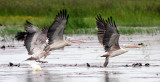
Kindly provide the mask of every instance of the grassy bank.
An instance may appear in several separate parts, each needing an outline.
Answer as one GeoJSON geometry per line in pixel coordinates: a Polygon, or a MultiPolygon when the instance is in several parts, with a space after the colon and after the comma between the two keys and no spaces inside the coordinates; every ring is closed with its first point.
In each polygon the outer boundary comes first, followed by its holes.
{"type": "MultiPolygon", "coordinates": [[[[34,24],[41,28],[45,25],[49,26],[53,21],[55,17],[55,16],[60,9],[67,9],[70,16],[68,24],[65,33],[96,33],[96,23],[95,16],[98,14],[102,14],[103,17],[106,18],[110,16],[114,17],[113,18],[116,22],[117,26],[122,26],[131,27],[127,29],[134,29],[134,27],[160,27],[160,0],[13,0],[0,0],[0,24],[10,26],[21,26],[21,28],[15,30],[23,29],[23,25],[26,19],[30,21],[34,24]]],[[[131,33],[142,32],[137,30],[133,30],[132,32],[128,30],[127,32],[123,30],[122,31],[120,27],[120,32],[124,34],[128,33],[133,34],[131,33]]]]}

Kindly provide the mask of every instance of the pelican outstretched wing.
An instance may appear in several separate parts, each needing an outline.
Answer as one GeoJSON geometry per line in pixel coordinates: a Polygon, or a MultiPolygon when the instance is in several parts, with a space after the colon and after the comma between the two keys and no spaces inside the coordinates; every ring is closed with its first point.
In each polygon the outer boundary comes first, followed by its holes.
{"type": "Polygon", "coordinates": [[[114,23],[111,16],[110,18],[107,19],[109,20],[106,20],[107,27],[106,30],[103,40],[103,44],[104,44],[105,51],[114,50],[120,49],[119,44],[119,39],[120,35],[118,30],[115,24],[115,21],[114,23]]]}
{"type": "Polygon", "coordinates": [[[119,41],[119,37],[120,35],[118,30],[115,24],[115,22],[113,22],[112,17],[108,18],[108,20],[104,21],[105,20],[101,18],[101,15],[97,16],[98,20],[96,19],[99,24],[97,24],[98,32],[98,37],[100,38],[99,41],[102,45],[103,44],[105,51],[107,52],[111,50],[115,50],[120,49],[118,41],[119,41]],[[99,25],[100,24],[102,25],[99,25]]]}
{"type": "Polygon", "coordinates": [[[24,44],[27,50],[29,55],[32,55],[33,54],[34,44],[36,40],[37,35],[38,36],[37,32],[38,33],[42,31],[37,27],[33,25],[33,24],[28,21],[26,21],[25,25],[25,29],[27,33],[26,38],[25,36],[24,44]]]}
{"type": "Polygon", "coordinates": [[[103,39],[106,27],[105,29],[106,26],[105,21],[106,20],[102,19],[101,15],[97,15],[96,20],[97,27],[98,29],[98,34],[97,32],[99,43],[103,45],[103,39]]]}
{"type": "Polygon", "coordinates": [[[68,15],[66,10],[61,10],[58,14],[57,16],[56,14],[56,17],[52,25],[49,27],[47,36],[49,39],[49,44],[51,44],[59,40],[63,40],[64,28],[65,30],[66,26],[68,20],[69,14],[68,15]]]}
{"type": "MultiPolygon", "coordinates": [[[[38,31],[40,31],[40,29],[39,28],[35,26],[31,23],[28,21],[26,21],[25,26],[25,28],[26,32],[19,32],[15,35],[15,39],[19,41],[22,40],[23,41],[24,40],[26,35],[28,34],[26,33],[34,33],[38,31]]],[[[47,30],[48,32],[48,29],[47,30]]]]}
{"type": "Polygon", "coordinates": [[[40,29],[39,28],[35,26],[31,23],[28,21],[26,21],[25,26],[25,28],[26,32],[30,33],[34,33],[40,31],[40,29]]]}

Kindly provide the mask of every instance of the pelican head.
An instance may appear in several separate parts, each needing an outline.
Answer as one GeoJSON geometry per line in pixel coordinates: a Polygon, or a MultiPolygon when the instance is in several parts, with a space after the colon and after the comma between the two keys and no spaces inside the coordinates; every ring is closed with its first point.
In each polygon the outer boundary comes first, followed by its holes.
{"type": "Polygon", "coordinates": [[[66,39],[65,44],[67,46],[71,46],[71,45],[70,41],[67,41],[66,39]]]}

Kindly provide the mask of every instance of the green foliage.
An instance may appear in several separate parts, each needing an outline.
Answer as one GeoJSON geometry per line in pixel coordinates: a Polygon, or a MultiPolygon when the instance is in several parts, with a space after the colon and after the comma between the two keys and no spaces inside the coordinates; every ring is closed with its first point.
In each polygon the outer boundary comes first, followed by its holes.
{"type": "MultiPolygon", "coordinates": [[[[45,24],[47,26],[51,25],[58,11],[62,9],[67,9],[68,12],[70,16],[69,19],[65,33],[95,33],[97,32],[96,27],[96,22],[95,18],[97,14],[102,14],[102,18],[103,17],[107,19],[107,17],[112,16],[115,21],[116,21],[116,25],[119,26],[133,27],[133,28],[126,28],[128,29],[119,28],[121,33],[125,33],[123,34],[129,33],[131,34],[139,32],[144,32],[143,29],[134,29],[135,26],[136,27],[147,27],[160,26],[160,0],[0,0],[0,24],[5,25],[15,26],[20,25],[22,30],[23,29],[23,25],[26,20],[28,20],[32,22],[32,23],[40,28],[43,28],[45,24]]],[[[145,30],[145,32],[149,33],[152,31],[150,30],[145,30]]]]}

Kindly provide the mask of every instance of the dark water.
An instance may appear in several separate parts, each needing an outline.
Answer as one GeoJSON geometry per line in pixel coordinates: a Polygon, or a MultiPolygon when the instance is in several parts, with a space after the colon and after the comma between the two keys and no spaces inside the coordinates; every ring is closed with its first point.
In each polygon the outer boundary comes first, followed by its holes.
{"type": "Polygon", "coordinates": [[[0,46],[5,45],[6,45],[6,49],[0,49],[0,82],[160,82],[160,35],[121,35],[119,44],[130,44],[139,45],[137,44],[142,43],[145,45],[140,47],[142,48],[133,49],[125,48],[129,51],[128,52],[122,55],[116,57],[110,58],[110,62],[108,66],[105,68],[103,66],[104,60],[105,59],[100,57],[104,52],[103,47],[98,43],[97,36],[95,35],[73,35],[71,36],[83,41],[87,42],[82,44],[77,44],[73,43],[72,46],[66,47],[62,50],[60,50],[52,51],[49,56],[44,60],[49,62],[44,64],[38,64],[42,67],[42,71],[36,72],[25,62],[21,62],[24,60],[28,57],[27,52],[24,46],[23,47],[23,42],[19,42],[15,41],[11,42],[7,41],[8,42],[0,42],[0,46]],[[8,62],[12,62],[16,64],[21,63],[21,67],[8,67],[8,62]],[[134,63],[142,63],[143,66],[139,67],[134,67],[130,66],[134,63]],[[143,65],[147,63],[151,64],[150,65],[149,68],[143,65]],[[90,67],[87,67],[86,63],[90,64],[90,67]],[[8,45],[13,46],[15,47],[7,47],[8,45]],[[129,67],[125,67],[125,65],[129,65],[129,67]]]}

